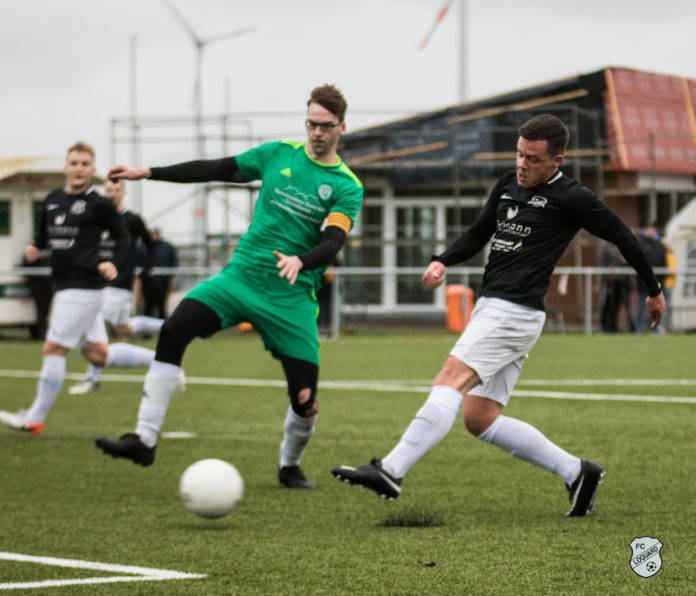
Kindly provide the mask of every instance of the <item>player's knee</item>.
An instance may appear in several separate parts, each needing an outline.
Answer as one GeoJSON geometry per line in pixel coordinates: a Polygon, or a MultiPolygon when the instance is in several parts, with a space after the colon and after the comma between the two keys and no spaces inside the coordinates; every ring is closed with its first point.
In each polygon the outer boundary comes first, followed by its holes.
{"type": "Polygon", "coordinates": [[[484,426],[479,418],[469,415],[463,414],[463,419],[464,425],[467,431],[473,435],[478,436],[485,431],[486,426],[484,426]]]}
{"type": "Polygon", "coordinates": [[[316,397],[316,388],[305,387],[298,390],[290,389],[290,394],[291,406],[294,412],[300,416],[308,418],[317,414],[318,410],[318,405],[316,397]]]}
{"type": "Polygon", "coordinates": [[[108,345],[103,343],[90,343],[83,346],[82,351],[83,356],[93,365],[100,368],[105,366],[108,354],[108,345]]]}
{"type": "Polygon", "coordinates": [[[67,356],[69,350],[61,346],[46,340],[43,345],[42,354],[44,356],[67,356]]]}
{"type": "Polygon", "coordinates": [[[165,320],[161,328],[159,333],[159,337],[165,339],[170,340],[175,339],[181,336],[184,328],[180,319],[176,318],[171,318],[165,320]]]}
{"type": "Polygon", "coordinates": [[[115,340],[122,341],[128,338],[131,334],[131,329],[128,323],[123,324],[115,325],[115,340]]]}
{"type": "Polygon", "coordinates": [[[464,393],[480,382],[479,378],[475,371],[462,362],[450,355],[432,384],[437,385],[444,385],[452,387],[464,393]]]}
{"type": "Polygon", "coordinates": [[[465,427],[471,434],[478,437],[489,428],[502,412],[503,406],[492,399],[480,397],[475,395],[465,394],[462,410],[462,414],[465,427]]]}

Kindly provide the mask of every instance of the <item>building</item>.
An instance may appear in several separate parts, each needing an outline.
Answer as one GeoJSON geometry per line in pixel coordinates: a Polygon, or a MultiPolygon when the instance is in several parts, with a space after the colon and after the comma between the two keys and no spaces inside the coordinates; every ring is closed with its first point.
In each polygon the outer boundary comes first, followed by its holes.
{"type": "Polygon", "coordinates": [[[49,191],[64,184],[64,160],[57,157],[33,156],[35,157],[20,157],[0,160],[0,326],[30,326],[36,321],[35,309],[26,281],[22,275],[12,273],[13,269],[22,265],[24,247],[33,237],[37,226],[43,200],[49,191]]]}
{"type": "MultiPolygon", "coordinates": [[[[633,229],[652,221],[662,228],[696,193],[696,80],[617,67],[607,67],[599,71],[574,76],[493,97],[477,100],[346,134],[339,152],[365,183],[366,195],[363,211],[345,252],[344,265],[368,267],[422,267],[476,219],[498,175],[514,167],[518,125],[537,114],[547,112],[557,115],[570,127],[571,139],[563,170],[596,192],[633,229]]],[[[422,287],[419,275],[388,275],[345,280],[346,313],[389,318],[442,316],[446,307],[444,289],[433,294],[422,287]]],[[[550,324],[580,325],[588,295],[598,301],[597,289],[586,287],[587,280],[579,276],[559,277],[546,298],[550,324]]],[[[559,266],[595,266],[597,255],[597,240],[583,231],[569,247],[559,266]]],[[[482,266],[484,257],[480,255],[465,266],[482,266]]],[[[472,277],[465,280],[476,291],[480,279],[472,277]]]]}

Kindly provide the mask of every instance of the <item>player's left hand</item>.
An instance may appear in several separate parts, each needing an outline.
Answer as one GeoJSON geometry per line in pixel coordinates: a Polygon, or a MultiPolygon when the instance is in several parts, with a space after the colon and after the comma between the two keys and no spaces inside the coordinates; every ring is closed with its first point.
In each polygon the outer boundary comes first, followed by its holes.
{"type": "Polygon", "coordinates": [[[118,272],[116,266],[112,262],[108,261],[104,261],[99,263],[97,267],[100,275],[106,280],[110,281],[116,278],[118,272]]]}
{"type": "Polygon", "coordinates": [[[651,328],[655,329],[659,326],[665,311],[666,305],[663,292],[662,291],[659,295],[652,298],[648,297],[646,300],[646,307],[651,319],[651,328]]]}
{"type": "Polygon", "coordinates": [[[31,264],[36,262],[40,258],[41,254],[39,249],[32,243],[27,245],[24,252],[27,262],[31,264]]]}
{"type": "Polygon", "coordinates": [[[303,268],[303,262],[296,256],[288,256],[283,254],[276,250],[273,251],[274,256],[277,260],[276,266],[279,270],[279,277],[287,279],[290,285],[294,285],[297,279],[299,273],[303,268]]]}

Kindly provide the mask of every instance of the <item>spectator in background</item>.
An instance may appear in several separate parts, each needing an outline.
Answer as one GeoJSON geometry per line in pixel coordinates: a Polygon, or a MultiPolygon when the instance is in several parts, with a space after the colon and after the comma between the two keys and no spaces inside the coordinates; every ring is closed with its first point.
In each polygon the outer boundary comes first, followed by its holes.
{"type": "MultiPolygon", "coordinates": [[[[630,302],[631,288],[631,283],[628,275],[610,273],[602,278],[602,298],[601,327],[603,332],[612,333],[620,331],[619,323],[622,307],[625,311],[630,331],[633,332],[635,327],[632,315],[630,302]]],[[[619,268],[628,266],[615,244],[603,240],[599,250],[598,263],[600,267],[609,268],[619,268]]]]}
{"type": "Polygon", "coordinates": [[[317,293],[317,300],[319,309],[319,313],[317,319],[317,323],[320,334],[329,334],[331,330],[332,320],[333,292],[338,290],[335,286],[335,275],[333,268],[340,265],[335,259],[334,262],[327,267],[322,276],[322,283],[317,293]]]}
{"type": "MultiPolygon", "coordinates": [[[[638,238],[640,244],[643,250],[646,254],[653,269],[666,267],[666,259],[665,248],[654,223],[650,223],[639,233],[638,238]]],[[[638,299],[635,320],[635,329],[636,333],[641,333],[645,328],[645,302],[648,295],[648,289],[642,279],[638,276],[638,299]]],[[[665,276],[664,273],[656,273],[656,276],[661,285],[665,276]]],[[[664,328],[658,326],[653,328],[655,332],[664,332],[664,328]]]]}
{"type": "MultiPolygon", "coordinates": [[[[35,305],[36,313],[36,323],[30,327],[30,331],[32,339],[45,340],[48,326],[48,318],[53,295],[53,284],[50,273],[46,275],[26,275],[26,282],[35,305]]],[[[37,260],[31,261],[25,256],[22,263],[22,267],[35,267],[39,268],[43,267],[50,268],[50,251],[42,251],[37,260]]]]}
{"type": "Polygon", "coordinates": [[[675,253],[669,243],[665,242],[664,244],[665,250],[666,266],[670,272],[663,278],[663,292],[666,303],[666,310],[662,321],[662,325],[667,331],[671,330],[671,319],[670,315],[671,301],[673,290],[676,284],[676,271],[677,267],[675,253]]]}
{"type": "MultiPolygon", "coordinates": [[[[169,293],[174,290],[174,275],[153,275],[145,268],[141,274],[144,303],[144,314],[149,317],[163,319],[167,318],[166,304],[169,293]]],[[[162,238],[161,230],[154,226],[151,231],[152,243],[150,249],[153,253],[152,264],[154,268],[163,267],[178,267],[177,251],[173,245],[162,238]]]]}

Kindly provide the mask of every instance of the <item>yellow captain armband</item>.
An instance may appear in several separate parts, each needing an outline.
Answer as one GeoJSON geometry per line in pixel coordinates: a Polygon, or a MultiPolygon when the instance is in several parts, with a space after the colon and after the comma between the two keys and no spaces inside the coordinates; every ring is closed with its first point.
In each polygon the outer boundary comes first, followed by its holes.
{"type": "Polygon", "coordinates": [[[333,226],[343,230],[347,235],[352,227],[352,220],[346,215],[342,213],[338,212],[331,212],[328,216],[326,223],[327,226],[333,226]]]}

